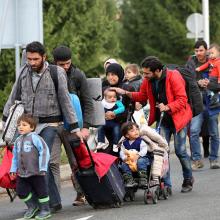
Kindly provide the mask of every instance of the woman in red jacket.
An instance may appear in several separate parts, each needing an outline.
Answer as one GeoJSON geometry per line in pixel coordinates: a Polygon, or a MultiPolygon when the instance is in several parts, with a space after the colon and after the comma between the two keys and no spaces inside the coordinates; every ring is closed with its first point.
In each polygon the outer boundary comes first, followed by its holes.
{"type": "MultiPolygon", "coordinates": [[[[158,58],[151,56],[144,58],[141,64],[142,72],[144,76],[144,79],[139,91],[140,92],[130,92],[117,88],[116,91],[121,94],[125,94],[133,100],[137,102],[141,102],[149,100],[150,108],[149,125],[159,121],[161,112],[165,112],[164,116],[162,120],[160,134],[165,137],[168,143],[170,142],[171,135],[174,134],[174,142],[175,152],[180,161],[182,167],[184,180],[182,186],[181,192],[188,192],[192,190],[194,180],[192,176],[191,164],[190,159],[187,153],[186,148],[186,144],[187,126],[190,121],[192,117],[192,113],[187,97],[185,89],[185,82],[180,73],[176,70],[164,69],[162,63],[158,58]]],[[[165,183],[171,193],[171,186],[170,173],[168,173],[167,177],[164,179],[165,183]]]]}

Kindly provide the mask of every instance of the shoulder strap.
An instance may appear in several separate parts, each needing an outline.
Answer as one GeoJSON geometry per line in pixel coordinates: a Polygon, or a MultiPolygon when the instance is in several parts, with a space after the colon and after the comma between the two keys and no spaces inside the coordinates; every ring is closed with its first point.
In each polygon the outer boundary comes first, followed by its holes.
{"type": "Polygon", "coordinates": [[[19,75],[18,82],[18,87],[16,96],[16,100],[21,100],[20,96],[21,94],[21,88],[20,79],[25,69],[26,67],[27,69],[27,64],[25,64],[22,68],[19,75]]]}
{"type": "Polygon", "coordinates": [[[51,65],[51,64],[48,66],[50,70],[50,74],[53,81],[55,88],[57,94],[58,92],[58,73],[57,66],[55,65],[51,65]]]}

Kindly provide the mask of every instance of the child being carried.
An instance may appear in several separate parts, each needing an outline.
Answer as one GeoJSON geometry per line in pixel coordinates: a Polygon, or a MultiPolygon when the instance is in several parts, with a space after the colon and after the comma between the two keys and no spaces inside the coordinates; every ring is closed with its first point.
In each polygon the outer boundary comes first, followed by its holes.
{"type": "Polygon", "coordinates": [[[102,101],[103,107],[104,105],[106,124],[104,125],[99,127],[98,132],[98,143],[96,148],[97,150],[102,149],[106,147],[105,140],[105,138],[106,130],[110,131],[112,135],[113,151],[117,152],[118,148],[117,147],[118,141],[120,140],[121,136],[120,127],[120,123],[115,120],[118,114],[125,112],[125,108],[121,101],[117,100],[116,92],[115,91],[110,89],[111,88],[107,88],[104,92],[104,98],[102,101]]]}

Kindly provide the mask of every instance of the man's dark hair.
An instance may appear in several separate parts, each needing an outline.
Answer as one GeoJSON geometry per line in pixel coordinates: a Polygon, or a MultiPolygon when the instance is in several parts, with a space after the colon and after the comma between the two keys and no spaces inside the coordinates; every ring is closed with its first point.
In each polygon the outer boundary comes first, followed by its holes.
{"type": "Polygon", "coordinates": [[[52,54],[55,62],[56,61],[66,61],[70,59],[71,59],[71,54],[72,56],[71,49],[69,47],[62,45],[57,47],[53,50],[52,54]]]}
{"type": "Polygon", "coordinates": [[[44,47],[40,42],[36,41],[29,43],[26,47],[26,52],[37,53],[38,53],[42,56],[45,55],[45,51],[46,52],[44,47]]]}
{"type": "Polygon", "coordinates": [[[203,40],[200,40],[196,41],[196,42],[194,46],[194,49],[198,49],[201,45],[202,46],[207,50],[208,46],[207,48],[207,43],[203,40]]]}
{"type": "Polygon", "coordinates": [[[154,72],[158,69],[161,70],[163,69],[163,65],[159,59],[157,57],[153,56],[149,56],[145,58],[144,59],[141,63],[141,67],[144,68],[149,68],[150,70],[150,71],[154,72]]]}
{"type": "Polygon", "coordinates": [[[22,121],[28,123],[29,124],[31,128],[33,128],[34,131],[37,125],[37,122],[35,118],[29,114],[22,114],[18,119],[17,124],[18,124],[22,121]]]}
{"type": "Polygon", "coordinates": [[[136,128],[140,128],[139,127],[136,123],[132,122],[128,121],[130,122],[126,122],[122,124],[121,131],[122,135],[125,136],[127,135],[129,130],[133,129],[134,125],[136,128]]]}

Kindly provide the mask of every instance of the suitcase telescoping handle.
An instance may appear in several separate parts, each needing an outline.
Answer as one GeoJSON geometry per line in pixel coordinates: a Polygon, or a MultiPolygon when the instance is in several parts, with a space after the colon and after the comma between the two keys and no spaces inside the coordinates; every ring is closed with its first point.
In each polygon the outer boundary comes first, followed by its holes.
{"type": "Polygon", "coordinates": [[[90,149],[86,140],[85,139],[83,140],[89,154],[90,159],[91,161],[92,167],[95,167],[95,164],[93,159],[91,153],[90,149]]]}
{"type": "MultiPolygon", "coordinates": [[[[81,146],[81,141],[79,137],[75,135],[71,134],[71,136],[69,136],[69,139],[71,148],[77,148],[81,146]]],[[[92,167],[96,166],[95,165],[94,161],[92,157],[91,152],[88,145],[87,141],[84,138],[83,142],[85,145],[89,155],[92,167]]],[[[81,168],[78,159],[77,161],[77,156],[75,156],[77,163],[79,167],[80,168],[81,168]]]]}

